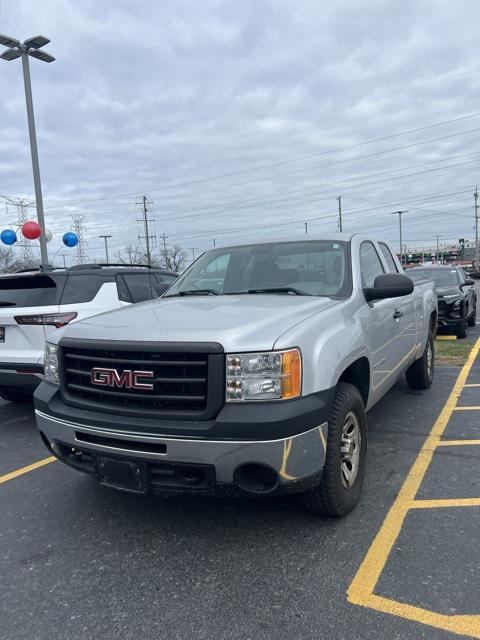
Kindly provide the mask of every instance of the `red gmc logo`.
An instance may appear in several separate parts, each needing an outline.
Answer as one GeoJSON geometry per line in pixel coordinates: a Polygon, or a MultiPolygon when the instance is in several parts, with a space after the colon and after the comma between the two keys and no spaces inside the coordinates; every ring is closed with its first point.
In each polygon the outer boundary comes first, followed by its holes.
{"type": "Polygon", "coordinates": [[[141,382],[142,379],[155,377],[153,371],[144,371],[140,370],[136,371],[128,370],[124,370],[120,373],[115,369],[95,367],[91,369],[91,383],[95,385],[142,390],[153,390],[153,383],[141,382]]]}

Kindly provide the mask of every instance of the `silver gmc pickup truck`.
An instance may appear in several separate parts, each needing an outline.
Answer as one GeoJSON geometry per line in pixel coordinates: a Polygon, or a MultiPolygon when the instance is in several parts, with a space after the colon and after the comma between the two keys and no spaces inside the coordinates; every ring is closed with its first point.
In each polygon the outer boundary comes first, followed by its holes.
{"type": "Polygon", "coordinates": [[[426,389],[432,384],[434,365],[434,338],[437,322],[437,301],[431,281],[414,286],[388,245],[362,235],[341,234],[314,240],[263,243],[219,248],[203,253],[160,299],[102,314],[68,326],[45,346],[45,379],[34,395],[39,432],[47,448],[64,463],[92,475],[103,484],[137,493],[195,492],[233,495],[299,493],[306,508],[330,516],[344,516],[358,501],[364,476],[367,441],[366,413],[404,373],[411,388],[426,389]]]}

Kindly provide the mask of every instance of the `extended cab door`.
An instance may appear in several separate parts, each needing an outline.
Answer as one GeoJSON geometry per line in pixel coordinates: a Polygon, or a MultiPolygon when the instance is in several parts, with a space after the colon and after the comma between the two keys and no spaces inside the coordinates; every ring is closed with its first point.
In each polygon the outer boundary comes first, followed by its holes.
{"type": "MultiPolygon", "coordinates": [[[[401,298],[392,298],[365,303],[364,328],[367,336],[370,355],[371,369],[371,392],[372,400],[376,401],[395,381],[402,370],[402,366],[406,361],[405,355],[409,350],[405,336],[405,328],[408,323],[410,314],[401,298]]],[[[362,285],[365,288],[373,287],[376,276],[386,273],[387,269],[374,244],[370,241],[363,241],[360,246],[360,265],[362,285]]],[[[412,346],[415,341],[412,336],[412,346]]]]}
{"type": "MultiPolygon", "coordinates": [[[[423,332],[424,319],[423,318],[423,297],[413,294],[393,299],[394,313],[399,332],[397,344],[399,351],[396,357],[398,361],[398,373],[401,373],[410,363],[416,350],[417,338],[417,331],[423,332]]],[[[398,267],[389,248],[385,243],[379,242],[378,245],[388,273],[398,273],[402,271],[401,267],[398,267]]]]}

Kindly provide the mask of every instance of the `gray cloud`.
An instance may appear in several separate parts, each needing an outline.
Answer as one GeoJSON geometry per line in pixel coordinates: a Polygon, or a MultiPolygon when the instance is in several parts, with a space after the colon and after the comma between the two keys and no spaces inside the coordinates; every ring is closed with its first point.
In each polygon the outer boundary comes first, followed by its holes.
{"type": "MultiPolygon", "coordinates": [[[[21,39],[42,32],[53,40],[48,48],[58,59],[49,66],[32,59],[32,74],[47,224],[54,232],[51,254],[61,251],[61,234],[70,227],[69,213],[84,213],[90,257],[102,256],[101,232],[112,233],[112,250],[134,241],[141,232],[137,199],[145,192],[153,202],[154,232],[186,247],[210,248],[214,236],[218,244],[258,238],[301,236],[307,219],[311,235],[336,230],[336,195],[342,193],[346,230],[374,232],[396,243],[398,231],[390,210],[407,207],[411,212],[404,222],[407,243],[432,244],[437,233],[447,241],[473,234],[473,188],[478,180],[480,116],[376,142],[365,142],[478,112],[480,60],[477,42],[478,3],[468,0],[455,4],[444,1],[368,2],[207,1],[121,2],[112,3],[56,1],[10,3],[0,0],[0,31],[21,39]],[[268,168],[261,166],[314,156],[268,168]]],[[[0,65],[0,194],[33,199],[33,190],[20,65],[16,62],[0,65]]],[[[0,226],[12,220],[0,209],[0,226]]]]}

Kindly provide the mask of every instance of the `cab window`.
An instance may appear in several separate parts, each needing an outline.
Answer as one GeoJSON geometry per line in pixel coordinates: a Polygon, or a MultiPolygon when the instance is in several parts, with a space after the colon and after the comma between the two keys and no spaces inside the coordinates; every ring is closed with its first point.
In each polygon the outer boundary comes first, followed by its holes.
{"type": "Polygon", "coordinates": [[[398,269],[390,250],[388,246],[384,243],[379,243],[379,246],[388,266],[389,273],[398,273],[398,269]]]}
{"type": "Polygon", "coordinates": [[[371,242],[367,241],[362,243],[360,250],[360,261],[362,284],[363,288],[373,288],[375,279],[378,275],[384,274],[384,269],[374,245],[371,242]]]}

